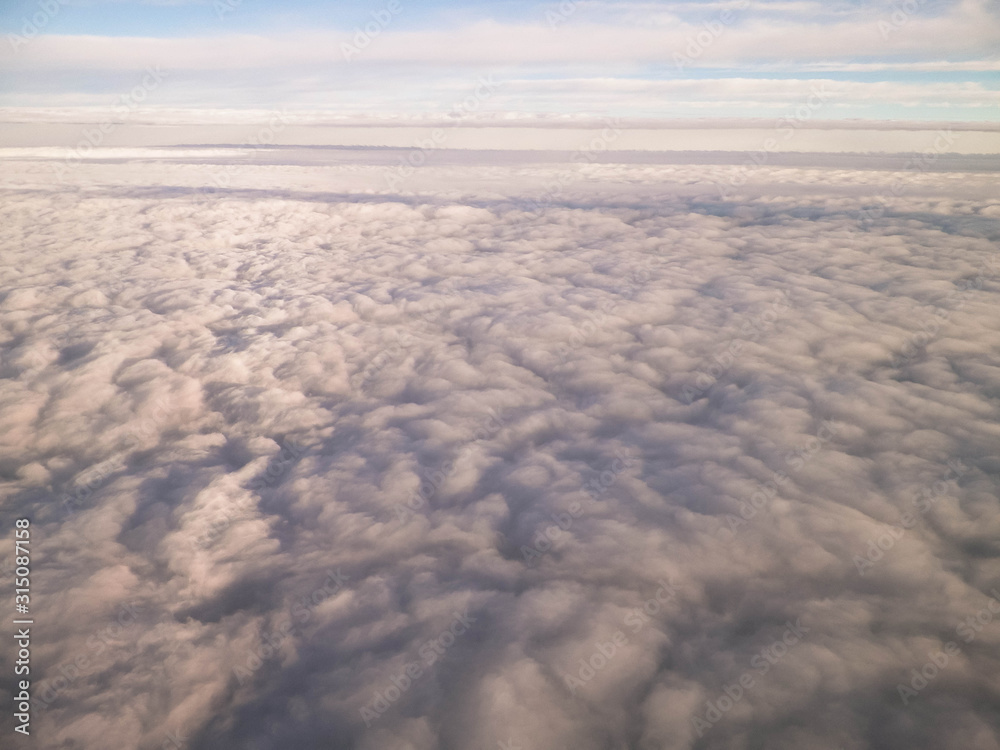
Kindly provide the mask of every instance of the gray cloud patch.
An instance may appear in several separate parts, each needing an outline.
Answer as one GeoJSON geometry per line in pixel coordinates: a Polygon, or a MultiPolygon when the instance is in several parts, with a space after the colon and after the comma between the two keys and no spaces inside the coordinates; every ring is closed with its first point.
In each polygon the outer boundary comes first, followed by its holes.
{"type": "Polygon", "coordinates": [[[765,165],[724,201],[717,194],[736,166],[640,163],[514,163],[484,155],[418,170],[394,194],[383,191],[392,163],[246,164],[230,169],[231,187],[205,193],[220,165],[189,158],[81,164],[61,186],[42,160],[7,160],[0,211],[0,480],[5,556],[13,550],[13,518],[32,518],[34,739],[44,748],[622,748],[997,748],[1000,554],[997,500],[1000,202],[988,173],[923,171],[864,223],[857,216],[899,176],[883,171],[765,165]],[[538,206],[546,184],[560,184],[558,196],[538,206]]]}

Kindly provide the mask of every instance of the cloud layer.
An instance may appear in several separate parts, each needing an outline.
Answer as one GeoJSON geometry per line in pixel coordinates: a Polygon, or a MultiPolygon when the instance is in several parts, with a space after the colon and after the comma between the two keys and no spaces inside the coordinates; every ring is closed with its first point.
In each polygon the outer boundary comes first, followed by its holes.
{"type": "Polygon", "coordinates": [[[997,494],[1000,204],[989,172],[644,163],[507,163],[501,151],[405,172],[357,152],[326,163],[237,163],[186,151],[168,163],[147,152],[116,161],[76,163],[61,184],[46,159],[7,160],[1,183],[0,242],[5,269],[0,291],[0,465],[7,550],[15,516],[33,518],[37,643],[32,672],[39,748],[587,748],[998,748],[1000,557],[997,494]]]}
{"type": "Polygon", "coordinates": [[[279,9],[235,0],[108,13],[108,4],[66,8],[52,0],[53,13],[40,12],[30,2],[1,16],[0,66],[11,74],[0,101],[3,106],[104,106],[152,65],[170,72],[170,82],[149,99],[148,106],[296,107],[357,112],[442,112],[479,76],[493,76],[508,83],[505,93],[490,104],[492,111],[657,117],[758,116],[798,104],[819,73],[835,82],[837,97],[829,117],[995,121],[1000,14],[990,0],[962,0],[824,4],[808,2],[610,3],[584,1],[414,5],[393,0],[365,8],[290,0],[279,9]]]}

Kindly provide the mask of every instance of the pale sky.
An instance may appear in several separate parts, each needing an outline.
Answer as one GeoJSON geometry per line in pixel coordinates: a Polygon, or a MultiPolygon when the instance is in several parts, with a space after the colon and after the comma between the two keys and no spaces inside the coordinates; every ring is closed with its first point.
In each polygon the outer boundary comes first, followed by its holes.
{"type": "Polygon", "coordinates": [[[297,108],[349,113],[445,113],[474,90],[481,75],[504,83],[482,106],[482,111],[638,117],[776,117],[796,109],[820,81],[836,93],[816,115],[825,119],[850,118],[997,122],[1000,110],[1000,4],[982,0],[913,0],[909,3],[740,0],[617,2],[594,1],[453,3],[398,0],[347,3],[312,0],[8,0],[0,12],[0,107],[109,106],[141,82],[150,66],[166,76],[143,106],[209,108],[297,108]]]}

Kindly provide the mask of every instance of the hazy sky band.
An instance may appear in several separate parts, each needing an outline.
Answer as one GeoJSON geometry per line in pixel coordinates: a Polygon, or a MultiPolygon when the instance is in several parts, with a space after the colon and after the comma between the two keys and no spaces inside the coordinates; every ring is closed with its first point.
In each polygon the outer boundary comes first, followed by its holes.
{"type": "Polygon", "coordinates": [[[506,83],[496,97],[480,103],[483,111],[580,113],[640,117],[781,116],[801,104],[812,80],[831,80],[836,94],[824,106],[823,119],[847,118],[996,121],[1000,110],[1000,12],[986,0],[845,3],[783,2],[585,2],[452,4],[380,0],[371,3],[265,2],[258,0],[55,0],[16,1],[0,9],[0,104],[7,106],[107,105],[134,85],[149,65],[169,71],[170,79],[143,103],[147,107],[298,107],[360,112],[446,112],[485,75],[506,83]]]}

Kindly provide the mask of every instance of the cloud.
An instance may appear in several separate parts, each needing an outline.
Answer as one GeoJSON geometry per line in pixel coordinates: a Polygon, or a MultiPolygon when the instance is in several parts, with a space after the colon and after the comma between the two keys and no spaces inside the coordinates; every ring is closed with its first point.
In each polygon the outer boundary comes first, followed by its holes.
{"type": "Polygon", "coordinates": [[[395,164],[382,153],[340,149],[319,165],[291,151],[243,164],[186,149],[165,161],[153,150],[77,165],[64,186],[36,153],[4,162],[0,234],[7,271],[0,286],[0,476],[7,531],[24,514],[32,518],[32,610],[38,633],[32,664],[37,739],[43,746],[188,748],[355,747],[735,747],[766,738],[767,747],[992,748],[1000,718],[991,701],[1000,628],[990,607],[997,578],[996,323],[998,202],[991,172],[859,169],[818,157],[798,167],[735,164],[516,161],[503,150],[426,164],[388,192],[395,164]],[[878,546],[908,511],[916,522],[878,546]],[[911,697],[913,670],[934,675],[911,697]]]}
{"type": "Polygon", "coordinates": [[[278,14],[251,7],[224,19],[180,9],[167,15],[184,23],[148,32],[146,11],[138,10],[120,23],[75,13],[56,29],[46,11],[13,23],[0,50],[0,64],[11,76],[1,103],[22,106],[107,105],[152,67],[169,72],[169,82],[155,95],[155,106],[256,108],[279,106],[371,112],[428,112],[449,107],[454,89],[479,76],[493,76],[517,86],[490,105],[498,111],[615,114],[621,116],[757,116],[788,104],[788,96],[820,75],[838,82],[837,117],[988,120],[998,101],[987,74],[996,71],[1000,18],[987,0],[924,4],[828,4],[738,1],[705,3],[632,3],[574,2],[400,10],[374,8],[355,18],[332,19],[315,8],[284,7],[278,14]],[[875,81],[898,72],[907,74],[904,81],[875,81]]]}
{"type": "Polygon", "coordinates": [[[825,23],[805,18],[781,22],[757,17],[750,11],[729,11],[707,22],[676,22],[666,26],[581,22],[571,13],[565,23],[552,28],[540,13],[536,19],[514,24],[485,19],[458,28],[410,30],[381,25],[364,43],[354,42],[362,51],[347,59],[340,45],[351,44],[358,29],[300,30],[293,34],[232,34],[213,36],[162,38],[44,35],[20,47],[11,43],[0,48],[0,58],[9,70],[62,69],[140,69],[158,63],[171,70],[275,69],[296,66],[402,63],[456,65],[589,64],[597,58],[604,64],[675,64],[675,55],[694,57],[699,64],[858,62],[870,58],[892,62],[912,62],[907,56],[923,59],[994,57],[1000,30],[1000,21],[985,3],[968,1],[954,5],[940,15],[905,14],[902,18],[857,17],[825,23]],[[693,47],[699,51],[694,56],[685,51],[693,47]]]}

